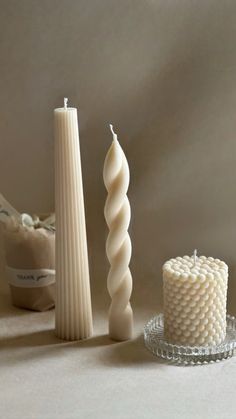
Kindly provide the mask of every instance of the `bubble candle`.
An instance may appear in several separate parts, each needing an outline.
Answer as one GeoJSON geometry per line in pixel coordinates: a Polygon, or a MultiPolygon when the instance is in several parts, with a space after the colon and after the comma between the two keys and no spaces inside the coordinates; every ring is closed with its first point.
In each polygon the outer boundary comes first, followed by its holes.
{"type": "Polygon", "coordinates": [[[109,314],[109,334],[112,339],[120,341],[126,340],[132,338],[133,322],[133,314],[131,306],[129,302],[132,290],[132,278],[129,266],[131,255],[131,241],[127,230],[130,222],[130,205],[126,194],[129,186],[129,167],[124,153],[117,139],[117,135],[114,133],[112,125],[109,126],[113,135],[113,141],[105,159],[103,175],[105,184],[108,194],[104,211],[105,218],[110,231],[106,243],[106,253],[111,266],[108,276],[107,284],[109,293],[112,299],[109,314]]]}
{"type": "Polygon", "coordinates": [[[166,262],[163,267],[164,312],[164,331],[166,339],[173,344],[188,346],[203,346],[220,344],[224,341],[226,333],[226,307],[228,276],[228,268],[226,264],[218,259],[203,256],[197,257],[196,250],[192,256],[177,257],[166,262]]]}
{"type": "Polygon", "coordinates": [[[56,321],[56,333],[59,338],[70,340],[75,340],[87,338],[92,335],[92,316],[88,260],[83,191],[81,166],[79,140],[77,109],[67,107],[67,98],[64,98],[64,108],[54,109],[55,138],[55,202],[56,224],[56,303],[55,307],[56,321]]]}

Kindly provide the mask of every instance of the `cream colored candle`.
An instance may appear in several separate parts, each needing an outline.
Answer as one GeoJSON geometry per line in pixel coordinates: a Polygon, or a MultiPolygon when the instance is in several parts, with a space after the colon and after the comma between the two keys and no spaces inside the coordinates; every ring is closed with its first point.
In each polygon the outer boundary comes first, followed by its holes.
{"type": "Polygon", "coordinates": [[[78,128],[77,108],[67,108],[67,98],[64,101],[64,108],[55,109],[54,113],[55,131],[55,199],[56,221],[56,333],[58,337],[68,340],[75,340],[87,338],[92,335],[92,316],[88,260],[83,191],[78,128]]]}
{"type": "Polygon", "coordinates": [[[119,143],[111,125],[110,126],[113,136],[113,141],[105,159],[103,176],[108,195],[105,206],[104,212],[106,221],[110,231],[107,239],[106,248],[107,256],[111,266],[109,273],[107,282],[108,290],[112,300],[109,312],[109,334],[112,339],[120,341],[126,340],[132,338],[133,324],[133,314],[131,306],[129,302],[132,290],[132,278],[129,266],[131,255],[131,243],[128,231],[130,220],[130,205],[126,194],[129,186],[129,167],[124,153],[119,143]]]}
{"type": "Polygon", "coordinates": [[[164,264],[163,269],[164,301],[164,331],[166,338],[170,343],[188,346],[200,346],[220,344],[225,339],[226,329],[226,307],[228,276],[228,268],[226,264],[218,259],[203,256],[197,257],[196,253],[191,257],[187,256],[171,259],[164,264]]]}

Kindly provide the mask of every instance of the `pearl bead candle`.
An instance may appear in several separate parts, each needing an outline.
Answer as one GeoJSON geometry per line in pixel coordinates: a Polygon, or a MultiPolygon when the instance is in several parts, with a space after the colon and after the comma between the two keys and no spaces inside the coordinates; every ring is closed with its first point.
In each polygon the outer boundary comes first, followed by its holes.
{"type": "Polygon", "coordinates": [[[165,337],[169,343],[186,346],[198,346],[217,345],[224,341],[226,333],[226,307],[228,276],[228,267],[223,261],[209,257],[202,256],[198,257],[195,255],[191,257],[187,256],[171,259],[164,264],[163,269],[164,301],[164,329],[165,337]]]}

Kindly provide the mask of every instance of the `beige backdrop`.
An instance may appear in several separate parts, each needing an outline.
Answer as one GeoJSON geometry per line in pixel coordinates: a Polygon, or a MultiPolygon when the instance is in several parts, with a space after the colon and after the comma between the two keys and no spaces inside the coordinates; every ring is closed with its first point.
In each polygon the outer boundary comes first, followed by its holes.
{"type": "Polygon", "coordinates": [[[70,104],[79,108],[81,150],[82,156],[91,274],[95,305],[97,292],[106,295],[106,273],[108,268],[104,253],[106,228],[103,217],[103,208],[106,195],[102,178],[103,161],[111,140],[108,123],[113,123],[128,159],[131,173],[131,183],[129,193],[132,209],[132,225],[130,230],[133,244],[132,268],[134,283],[134,300],[145,307],[154,304],[161,289],[161,264],[169,257],[191,253],[197,247],[200,253],[224,259],[230,266],[230,310],[235,313],[232,296],[235,288],[236,248],[236,138],[236,48],[235,1],[205,0],[172,0],[102,0],[98,1],[78,0],[0,0],[1,11],[0,18],[0,139],[1,143],[0,164],[0,190],[20,211],[43,212],[54,210],[53,173],[53,108],[62,105],[64,96],[69,97],[70,104]]]}

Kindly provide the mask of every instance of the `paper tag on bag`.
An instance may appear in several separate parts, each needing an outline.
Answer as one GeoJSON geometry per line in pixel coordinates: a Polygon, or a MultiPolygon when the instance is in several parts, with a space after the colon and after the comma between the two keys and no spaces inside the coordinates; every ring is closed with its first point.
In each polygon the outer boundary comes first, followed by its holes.
{"type": "Polygon", "coordinates": [[[6,271],[9,284],[17,287],[26,288],[34,288],[47,286],[51,284],[55,283],[55,270],[47,269],[31,269],[33,270],[25,269],[17,269],[6,266],[6,271]]]}

